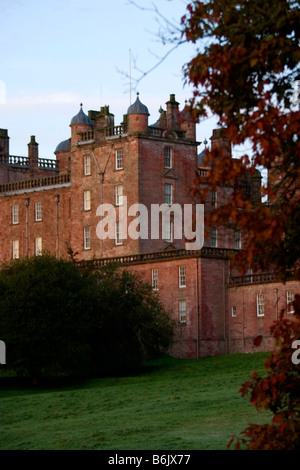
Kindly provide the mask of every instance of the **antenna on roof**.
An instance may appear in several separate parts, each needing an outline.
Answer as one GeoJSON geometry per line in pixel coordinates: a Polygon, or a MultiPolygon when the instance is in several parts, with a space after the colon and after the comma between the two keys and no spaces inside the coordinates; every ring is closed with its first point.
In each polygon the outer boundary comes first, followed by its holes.
{"type": "Polygon", "coordinates": [[[132,89],[131,80],[131,49],[129,49],[129,80],[130,96],[130,106],[131,104],[131,90],[132,92],[131,87],[132,89]]]}

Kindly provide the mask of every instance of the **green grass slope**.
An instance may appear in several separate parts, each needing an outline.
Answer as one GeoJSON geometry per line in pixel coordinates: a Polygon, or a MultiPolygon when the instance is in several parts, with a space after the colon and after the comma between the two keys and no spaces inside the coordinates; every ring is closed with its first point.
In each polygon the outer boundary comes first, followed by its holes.
{"type": "Polygon", "coordinates": [[[267,414],[258,413],[247,397],[243,399],[239,393],[242,383],[248,380],[253,371],[263,372],[263,364],[266,354],[257,353],[253,354],[239,354],[206,358],[198,360],[183,360],[171,358],[164,358],[150,364],[139,374],[126,377],[102,378],[83,380],[46,382],[36,387],[12,378],[0,376],[0,413],[1,421],[0,450],[85,450],[224,450],[231,434],[242,432],[249,422],[261,423],[270,421],[267,414]]]}

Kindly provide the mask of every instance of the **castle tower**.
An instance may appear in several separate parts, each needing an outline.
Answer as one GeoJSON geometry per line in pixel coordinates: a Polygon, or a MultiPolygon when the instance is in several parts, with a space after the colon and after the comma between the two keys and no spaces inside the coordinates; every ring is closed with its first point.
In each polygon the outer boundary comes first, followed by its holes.
{"type": "Polygon", "coordinates": [[[75,144],[81,140],[81,133],[86,132],[93,129],[93,125],[92,121],[89,116],[84,113],[82,107],[82,102],[80,105],[80,109],[77,115],[73,117],[70,124],[71,130],[71,146],[75,145],[75,144]]]}
{"type": "Polygon", "coordinates": [[[230,158],[232,156],[231,143],[228,138],[227,138],[225,129],[221,128],[219,128],[213,130],[213,134],[211,138],[211,148],[212,150],[216,150],[220,152],[224,152],[224,155],[226,155],[230,158]]]}
{"type": "Polygon", "coordinates": [[[58,144],[55,150],[56,160],[57,158],[60,173],[66,173],[70,172],[70,139],[66,139],[58,144]]]}
{"type": "Polygon", "coordinates": [[[179,120],[180,124],[181,130],[185,131],[185,137],[188,139],[192,140],[196,140],[196,120],[193,116],[189,105],[186,103],[184,108],[180,114],[179,120]]]}
{"type": "Polygon", "coordinates": [[[149,113],[148,109],[139,99],[139,93],[137,93],[137,98],[135,102],[129,107],[127,112],[128,132],[129,134],[140,133],[146,134],[148,127],[148,119],[149,113]]]}

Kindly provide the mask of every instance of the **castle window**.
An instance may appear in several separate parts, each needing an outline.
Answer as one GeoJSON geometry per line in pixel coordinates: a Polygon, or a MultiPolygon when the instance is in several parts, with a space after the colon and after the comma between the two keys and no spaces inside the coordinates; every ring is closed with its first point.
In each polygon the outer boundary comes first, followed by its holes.
{"type": "Polygon", "coordinates": [[[164,234],[164,240],[168,242],[172,242],[172,237],[173,225],[172,221],[167,220],[165,221],[164,234]]]}
{"type": "Polygon", "coordinates": [[[84,227],[84,249],[87,250],[91,248],[91,242],[90,227],[88,226],[86,227],[84,227]]]}
{"type": "Polygon", "coordinates": [[[171,168],[172,166],[172,151],[170,147],[165,147],[164,152],[164,164],[165,168],[171,168]]]}
{"type": "Polygon", "coordinates": [[[115,227],[115,241],[116,245],[121,245],[123,241],[122,232],[122,223],[121,221],[117,221],[115,227]]]}
{"type": "Polygon", "coordinates": [[[239,231],[235,231],[234,234],[234,248],[238,250],[241,249],[241,232],[239,231]]]}
{"type": "Polygon", "coordinates": [[[158,269],[152,269],[152,290],[157,291],[158,291],[158,269]]]}
{"type": "Polygon", "coordinates": [[[37,221],[41,221],[42,219],[42,204],[41,202],[37,202],[36,204],[35,202],[35,220],[37,221]]]}
{"type": "Polygon", "coordinates": [[[186,267],[184,266],[179,266],[179,287],[182,288],[186,287],[186,267]]]}
{"type": "Polygon", "coordinates": [[[290,290],[286,292],[287,311],[287,314],[294,314],[294,304],[293,306],[294,298],[294,292],[290,290]]]}
{"type": "Polygon", "coordinates": [[[257,309],[257,316],[261,317],[264,316],[264,295],[262,293],[258,293],[256,297],[257,309]]]}
{"type": "Polygon", "coordinates": [[[164,186],[164,203],[168,205],[172,205],[172,185],[168,183],[167,182],[164,186]]]}
{"type": "Polygon", "coordinates": [[[120,149],[116,151],[115,158],[115,168],[116,170],[123,169],[123,151],[124,150],[120,149]]]}
{"type": "Polygon", "coordinates": [[[19,259],[19,240],[13,240],[12,245],[12,258],[15,259],[19,259]]]}
{"type": "Polygon", "coordinates": [[[212,209],[216,209],[217,207],[217,195],[216,191],[212,190],[210,192],[210,197],[211,205],[212,209]]]}
{"type": "Polygon", "coordinates": [[[18,224],[19,222],[19,206],[17,205],[13,205],[12,208],[12,224],[18,224]]]}
{"type": "Polygon", "coordinates": [[[232,311],[232,317],[236,317],[236,306],[232,306],[231,313],[232,311]]]}
{"type": "Polygon", "coordinates": [[[115,187],[115,202],[116,206],[119,206],[123,205],[123,185],[118,185],[116,186],[115,187]]]}
{"type": "Polygon", "coordinates": [[[211,247],[217,247],[217,230],[216,228],[212,228],[211,231],[211,247]]]}
{"type": "Polygon", "coordinates": [[[85,176],[90,175],[91,175],[91,159],[90,155],[85,155],[84,158],[84,174],[85,176]]]}
{"type": "Polygon", "coordinates": [[[36,237],[35,240],[35,255],[38,256],[42,255],[42,237],[36,237]]]}
{"type": "Polygon", "coordinates": [[[86,211],[91,210],[91,192],[90,190],[86,190],[85,192],[84,190],[84,210],[86,211]]]}
{"type": "Polygon", "coordinates": [[[179,322],[182,323],[186,323],[187,315],[187,311],[186,300],[179,300],[178,306],[179,314],[179,322]]]}

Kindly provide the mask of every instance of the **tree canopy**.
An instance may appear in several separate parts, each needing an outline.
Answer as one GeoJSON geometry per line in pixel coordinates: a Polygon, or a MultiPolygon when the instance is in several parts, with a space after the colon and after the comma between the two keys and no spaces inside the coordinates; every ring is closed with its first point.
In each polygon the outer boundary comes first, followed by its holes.
{"type": "MultiPolygon", "coordinates": [[[[228,221],[243,233],[243,248],[235,259],[241,268],[273,269],[284,282],[292,272],[295,277],[299,274],[300,258],[300,149],[299,73],[300,51],[299,45],[300,23],[299,3],[293,0],[209,0],[190,2],[182,19],[182,33],[185,38],[198,46],[196,55],[185,67],[185,78],[195,89],[190,103],[196,116],[201,119],[211,113],[218,116],[219,124],[228,140],[234,145],[246,144],[249,149],[240,159],[230,158],[219,145],[206,152],[206,162],[212,169],[204,180],[200,177],[196,180],[194,190],[204,196],[206,191],[224,185],[232,188],[231,198],[209,215],[208,223],[225,225],[228,221]],[[268,177],[262,186],[262,201],[251,201],[240,183],[243,178],[254,175],[258,168],[267,171],[268,177]],[[206,184],[205,189],[199,189],[201,181],[206,184]]],[[[300,315],[299,294],[294,301],[294,319],[288,320],[282,311],[279,321],[274,323],[271,332],[276,342],[276,347],[265,362],[266,376],[262,377],[255,373],[241,388],[242,395],[250,394],[250,400],[257,408],[271,411],[273,415],[272,422],[264,425],[250,424],[235,443],[235,449],[244,445],[249,450],[274,449],[300,449],[300,423],[299,406],[300,372],[298,360],[293,361],[293,348],[300,345],[300,315]]]]}
{"type": "MultiPolygon", "coordinates": [[[[197,54],[184,68],[186,81],[195,87],[191,104],[195,113],[200,119],[212,113],[218,117],[220,125],[234,146],[246,144],[249,149],[240,159],[230,159],[219,147],[206,152],[206,164],[213,164],[213,169],[205,180],[208,189],[214,188],[218,185],[231,185],[233,190],[231,199],[223,206],[215,211],[211,220],[216,224],[223,224],[229,221],[244,233],[244,250],[237,255],[240,266],[267,270],[271,265],[284,279],[288,271],[299,265],[300,247],[298,242],[300,235],[300,153],[299,132],[300,122],[299,99],[299,65],[300,53],[299,44],[300,24],[299,3],[292,0],[261,1],[257,0],[210,0],[190,2],[182,19],[182,33],[187,41],[197,45],[197,54]],[[268,172],[268,179],[262,186],[262,204],[252,204],[239,183],[245,175],[254,175],[258,168],[268,172]]],[[[196,182],[194,190],[198,191],[200,177],[196,182]]]]}
{"type": "Polygon", "coordinates": [[[148,284],[129,272],[112,265],[94,270],[80,266],[72,262],[46,255],[11,261],[1,266],[0,273],[0,338],[5,342],[7,355],[6,367],[37,381],[44,376],[120,373],[139,367],[146,360],[152,359],[167,351],[173,340],[173,323],[158,297],[148,284]]]}

